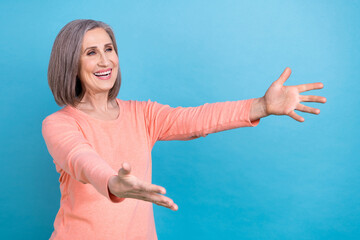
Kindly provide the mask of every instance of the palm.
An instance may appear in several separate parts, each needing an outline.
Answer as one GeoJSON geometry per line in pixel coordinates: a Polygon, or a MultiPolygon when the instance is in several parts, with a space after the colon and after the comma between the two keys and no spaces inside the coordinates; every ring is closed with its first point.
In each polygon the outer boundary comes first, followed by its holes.
{"type": "Polygon", "coordinates": [[[285,86],[278,84],[272,84],[265,95],[265,100],[268,104],[268,111],[275,115],[286,115],[296,108],[296,107],[299,102],[299,96],[298,92],[296,88],[292,86],[285,86]]]}
{"type": "Polygon", "coordinates": [[[318,96],[306,95],[300,95],[300,93],[311,90],[324,88],[322,83],[314,83],[304,84],[293,86],[284,86],[285,81],[289,78],[291,72],[290,68],[286,68],[282,74],[279,79],[272,83],[272,84],[267,91],[264,96],[266,109],[267,114],[282,115],[288,115],[298,121],[304,121],[304,119],[295,113],[294,110],[316,114],[320,113],[319,109],[309,107],[302,104],[299,102],[317,102],[324,103],[326,102],[326,98],[318,96]]]}
{"type": "Polygon", "coordinates": [[[123,163],[121,168],[118,173],[118,175],[111,179],[111,186],[117,186],[115,187],[110,187],[112,193],[116,196],[122,198],[132,198],[150,202],[155,203],[155,204],[169,208],[173,210],[177,210],[178,206],[174,203],[172,199],[162,195],[166,193],[166,191],[163,187],[144,182],[139,179],[134,175],[130,174],[131,168],[128,163],[123,163]]]}

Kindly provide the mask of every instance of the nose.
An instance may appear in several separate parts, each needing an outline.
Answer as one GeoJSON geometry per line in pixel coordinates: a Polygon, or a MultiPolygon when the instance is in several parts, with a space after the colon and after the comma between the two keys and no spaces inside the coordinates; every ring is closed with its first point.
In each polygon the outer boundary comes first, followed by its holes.
{"type": "Polygon", "coordinates": [[[99,65],[100,66],[108,66],[110,63],[109,59],[105,52],[104,52],[100,54],[99,65]]]}

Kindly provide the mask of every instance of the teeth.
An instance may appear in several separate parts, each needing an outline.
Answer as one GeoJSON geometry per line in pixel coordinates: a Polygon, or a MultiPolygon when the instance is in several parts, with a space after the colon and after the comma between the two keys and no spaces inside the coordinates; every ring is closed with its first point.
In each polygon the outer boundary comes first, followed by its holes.
{"type": "Polygon", "coordinates": [[[108,71],[99,73],[94,73],[95,76],[104,76],[110,74],[111,70],[108,71]]]}

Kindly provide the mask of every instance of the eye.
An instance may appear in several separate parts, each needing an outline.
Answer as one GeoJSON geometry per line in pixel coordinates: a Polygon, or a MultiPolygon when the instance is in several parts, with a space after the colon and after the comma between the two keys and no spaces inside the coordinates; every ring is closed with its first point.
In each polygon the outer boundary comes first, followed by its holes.
{"type": "Polygon", "coordinates": [[[106,48],[107,53],[108,52],[110,52],[114,49],[111,47],[110,47],[106,48]]]}
{"type": "Polygon", "coordinates": [[[95,51],[90,51],[86,54],[90,56],[95,54],[95,51]]]}

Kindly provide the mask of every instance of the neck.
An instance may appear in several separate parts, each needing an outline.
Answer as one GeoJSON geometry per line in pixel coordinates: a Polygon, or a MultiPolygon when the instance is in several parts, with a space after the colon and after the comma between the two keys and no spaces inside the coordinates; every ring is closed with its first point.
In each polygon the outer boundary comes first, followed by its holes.
{"type": "Polygon", "coordinates": [[[80,103],[77,106],[77,108],[82,109],[84,109],[92,111],[98,111],[105,112],[111,109],[112,109],[116,106],[116,100],[109,101],[108,96],[108,92],[102,93],[94,93],[96,94],[86,92],[80,103]]]}

